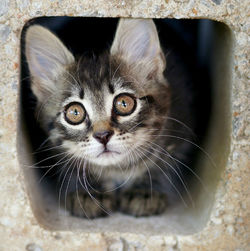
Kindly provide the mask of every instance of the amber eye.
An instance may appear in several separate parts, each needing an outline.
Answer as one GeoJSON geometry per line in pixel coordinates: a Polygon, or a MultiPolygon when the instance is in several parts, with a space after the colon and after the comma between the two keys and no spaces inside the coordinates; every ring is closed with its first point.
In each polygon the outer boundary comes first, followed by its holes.
{"type": "Polygon", "coordinates": [[[134,97],[130,94],[126,93],[122,94],[119,94],[114,100],[114,111],[117,115],[124,116],[129,115],[134,112],[134,111],[136,107],[136,101],[134,97]]]}
{"type": "Polygon", "coordinates": [[[77,125],[83,122],[86,116],[86,113],[84,108],[82,104],[76,102],[72,102],[74,103],[71,103],[66,106],[64,111],[65,119],[68,123],[73,125],[77,125]]]}

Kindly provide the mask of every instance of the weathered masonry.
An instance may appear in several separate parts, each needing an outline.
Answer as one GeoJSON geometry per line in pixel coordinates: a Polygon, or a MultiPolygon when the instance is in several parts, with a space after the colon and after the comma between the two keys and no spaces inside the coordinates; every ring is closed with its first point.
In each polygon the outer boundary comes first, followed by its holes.
{"type": "Polygon", "coordinates": [[[249,232],[249,174],[249,136],[250,132],[249,117],[249,6],[248,0],[159,0],[137,1],[97,0],[87,1],[46,0],[42,1],[30,0],[1,0],[0,5],[0,112],[0,209],[0,250],[233,250],[247,250],[250,241],[249,232]],[[136,219],[127,216],[117,215],[111,218],[99,219],[94,221],[78,220],[63,214],[55,214],[57,208],[46,194],[45,190],[41,193],[37,184],[33,180],[33,171],[26,167],[32,163],[30,144],[25,133],[21,107],[20,86],[21,82],[20,75],[20,40],[22,28],[28,20],[42,16],[55,16],[114,17],[194,19],[209,19],[217,22],[214,29],[213,50],[211,59],[212,77],[212,116],[206,143],[206,149],[216,163],[216,167],[211,167],[207,158],[199,160],[204,169],[200,174],[206,185],[208,191],[199,193],[197,197],[197,208],[187,210],[181,208],[162,216],[145,219],[136,219]]]}

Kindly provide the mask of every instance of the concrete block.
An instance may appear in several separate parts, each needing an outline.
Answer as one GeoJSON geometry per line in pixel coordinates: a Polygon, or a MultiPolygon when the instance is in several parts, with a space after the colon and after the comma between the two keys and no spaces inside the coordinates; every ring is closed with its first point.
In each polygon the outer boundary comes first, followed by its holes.
{"type": "MultiPolygon", "coordinates": [[[[146,1],[132,0],[88,0],[84,1],[48,0],[41,1],[35,0],[0,0],[0,74],[1,78],[0,87],[0,199],[0,250],[102,250],[209,250],[249,250],[250,239],[249,234],[249,208],[250,196],[249,178],[250,173],[249,152],[249,134],[250,130],[249,121],[250,116],[249,103],[249,0],[150,0],[146,1]],[[132,217],[118,216],[111,221],[106,219],[94,222],[76,222],[70,218],[63,223],[63,227],[53,218],[53,214],[49,215],[39,203],[39,191],[31,191],[31,185],[27,185],[27,178],[22,166],[22,160],[30,158],[20,124],[19,94],[20,88],[20,37],[22,28],[27,21],[35,17],[44,16],[66,16],[105,17],[174,18],[178,19],[185,18],[189,19],[206,18],[221,22],[228,26],[226,35],[221,37],[229,39],[230,47],[225,40],[225,46],[231,54],[220,62],[227,65],[228,72],[220,75],[220,63],[215,70],[215,82],[219,85],[215,93],[217,102],[220,98],[221,91],[220,83],[225,83],[227,91],[220,111],[218,106],[218,116],[223,115],[225,120],[227,133],[224,138],[225,150],[221,153],[212,149],[214,158],[219,161],[220,170],[218,182],[210,184],[214,189],[212,202],[208,204],[207,213],[198,214],[199,210],[190,212],[184,220],[192,223],[197,229],[181,232],[176,222],[181,221],[181,214],[177,218],[176,213],[168,215],[169,226],[161,224],[161,218],[141,219],[134,221],[132,217]],[[34,200],[37,195],[38,199],[34,200]]],[[[216,122],[211,130],[210,137],[218,137],[223,128],[216,132],[217,126],[216,122]]],[[[223,56],[223,46],[217,50],[223,56]]],[[[208,149],[214,147],[214,143],[208,143],[208,149]]],[[[213,121],[220,121],[217,117],[213,121]]],[[[205,201],[206,197],[199,200],[205,201]]],[[[210,175],[206,171],[204,175],[210,175]]]]}

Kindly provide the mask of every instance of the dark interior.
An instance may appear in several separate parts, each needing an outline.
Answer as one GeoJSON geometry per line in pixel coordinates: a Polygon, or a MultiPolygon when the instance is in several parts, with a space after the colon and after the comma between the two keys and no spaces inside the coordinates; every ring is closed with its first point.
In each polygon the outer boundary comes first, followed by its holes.
{"type": "MultiPolygon", "coordinates": [[[[59,37],[75,56],[84,54],[86,56],[92,57],[101,53],[110,48],[113,40],[118,20],[117,18],[97,18],[75,17],[40,17],[28,21],[24,27],[22,32],[21,45],[21,75],[20,98],[20,105],[22,130],[26,132],[25,137],[31,148],[33,163],[37,163],[46,157],[47,153],[36,153],[39,148],[40,150],[46,138],[36,121],[34,117],[34,108],[36,103],[36,99],[32,94],[30,88],[29,74],[24,53],[25,46],[24,39],[25,31],[30,25],[39,24],[46,27],[55,33],[59,37]]],[[[204,147],[204,140],[211,122],[212,110],[213,103],[212,96],[213,91],[212,70],[212,51],[214,44],[214,33],[217,23],[210,20],[186,20],[164,19],[154,20],[158,30],[161,44],[167,56],[173,50],[180,60],[186,67],[191,74],[193,79],[192,88],[195,98],[194,106],[195,114],[198,122],[195,129],[196,141],[199,146],[204,147]]],[[[55,185],[53,181],[54,173],[47,173],[43,169],[36,168],[36,175],[41,178],[44,174],[45,176],[39,184],[41,187],[45,184],[52,191],[55,185]]],[[[202,154],[199,149],[193,157],[193,163],[197,163],[198,154],[202,154]]],[[[194,170],[199,176],[202,166],[198,167],[194,170]]],[[[43,162],[43,166],[51,164],[50,160],[43,162]]],[[[167,66],[166,72],[171,70],[171,64],[167,66]]],[[[191,177],[196,183],[199,183],[195,177],[191,177]]],[[[193,176],[188,170],[186,175],[193,176]]]]}

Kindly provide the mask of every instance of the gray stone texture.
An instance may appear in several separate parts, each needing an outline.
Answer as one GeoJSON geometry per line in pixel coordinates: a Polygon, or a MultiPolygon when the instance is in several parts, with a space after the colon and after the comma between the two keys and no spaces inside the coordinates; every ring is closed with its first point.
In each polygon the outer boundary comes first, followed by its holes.
{"type": "Polygon", "coordinates": [[[63,0],[24,0],[0,0],[0,138],[0,246],[0,250],[32,250],[36,251],[45,250],[148,250],[181,250],[185,251],[206,250],[248,251],[250,242],[249,231],[250,224],[249,217],[250,204],[249,185],[250,170],[249,155],[250,151],[249,142],[249,120],[250,116],[249,107],[249,26],[249,0],[189,0],[185,1],[175,0],[150,0],[146,1],[134,0],[123,1],[113,0],[87,0],[83,1],[73,0],[69,1],[63,0]],[[109,231],[108,227],[103,225],[103,231],[97,232],[74,230],[70,231],[50,230],[34,216],[29,198],[31,193],[27,189],[24,179],[24,174],[21,169],[17,154],[17,136],[23,132],[18,129],[19,80],[20,64],[19,59],[21,30],[26,21],[39,15],[39,16],[55,16],[67,15],[72,16],[124,17],[165,18],[206,18],[223,22],[228,25],[232,33],[233,42],[231,72],[232,85],[230,92],[231,110],[229,116],[232,130],[228,139],[229,151],[226,164],[219,181],[211,214],[205,227],[194,234],[187,235],[167,234],[150,235],[150,229],[147,234],[134,233],[130,232],[109,231]]]}

